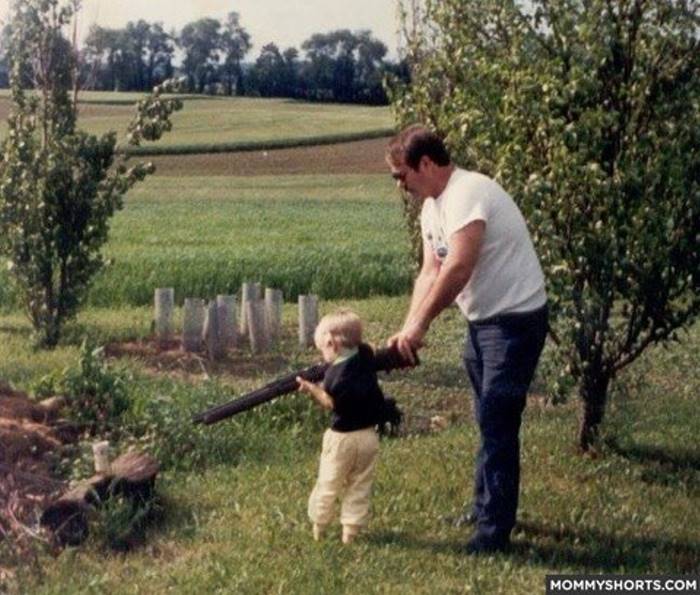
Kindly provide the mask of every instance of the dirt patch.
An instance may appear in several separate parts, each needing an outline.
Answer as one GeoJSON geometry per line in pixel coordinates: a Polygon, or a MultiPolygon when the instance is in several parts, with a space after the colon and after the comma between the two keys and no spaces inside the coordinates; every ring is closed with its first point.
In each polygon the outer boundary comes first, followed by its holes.
{"type": "Polygon", "coordinates": [[[326,145],[261,151],[142,157],[146,161],[151,161],[156,167],[156,175],[175,177],[196,175],[217,176],[259,176],[264,175],[325,174],[389,174],[384,159],[384,154],[388,139],[380,138],[326,145]]]}
{"type": "Polygon", "coordinates": [[[54,475],[53,470],[63,445],[77,438],[75,432],[69,435],[65,430],[65,423],[55,419],[55,411],[34,402],[25,394],[0,381],[0,542],[7,539],[11,554],[21,556],[41,535],[37,525],[38,514],[52,499],[65,490],[66,484],[54,475]]]}
{"type": "Polygon", "coordinates": [[[168,376],[191,383],[195,383],[215,376],[224,383],[245,378],[256,378],[261,375],[272,376],[283,373],[289,361],[278,354],[262,354],[255,356],[237,351],[230,352],[219,361],[210,361],[205,354],[184,351],[178,338],[163,345],[154,339],[111,343],[105,346],[104,352],[107,357],[117,359],[127,357],[140,361],[148,373],[159,376],[168,376]]]}

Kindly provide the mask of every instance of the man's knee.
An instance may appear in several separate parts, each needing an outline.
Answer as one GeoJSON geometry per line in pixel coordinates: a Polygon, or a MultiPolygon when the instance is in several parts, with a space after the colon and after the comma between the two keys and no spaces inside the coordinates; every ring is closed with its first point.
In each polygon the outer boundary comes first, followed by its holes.
{"type": "Polygon", "coordinates": [[[476,404],[478,408],[477,417],[483,434],[506,435],[513,432],[518,433],[526,399],[526,391],[514,384],[509,382],[502,381],[497,384],[493,383],[486,387],[481,397],[476,404]]]}

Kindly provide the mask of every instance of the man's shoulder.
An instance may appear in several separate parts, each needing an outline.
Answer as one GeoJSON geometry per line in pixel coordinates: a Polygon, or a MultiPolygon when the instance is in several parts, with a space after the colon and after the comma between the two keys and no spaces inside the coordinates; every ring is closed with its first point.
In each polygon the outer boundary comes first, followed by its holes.
{"type": "Polygon", "coordinates": [[[466,193],[477,196],[482,195],[489,195],[499,191],[505,193],[501,186],[495,180],[488,176],[479,172],[464,169],[456,167],[450,182],[450,190],[453,186],[460,193],[466,193]]]}

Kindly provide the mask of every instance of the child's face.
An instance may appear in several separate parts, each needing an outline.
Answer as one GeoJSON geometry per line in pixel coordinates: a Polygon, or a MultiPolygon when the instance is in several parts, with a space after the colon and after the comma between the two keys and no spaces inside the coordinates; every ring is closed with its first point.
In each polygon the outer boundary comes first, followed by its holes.
{"type": "Polygon", "coordinates": [[[326,334],[323,338],[321,342],[316,345],[320,351],[325,362],[332,363],[336,359],[338,355],[338,351],[334,342],[330,334],[326,334]]]}

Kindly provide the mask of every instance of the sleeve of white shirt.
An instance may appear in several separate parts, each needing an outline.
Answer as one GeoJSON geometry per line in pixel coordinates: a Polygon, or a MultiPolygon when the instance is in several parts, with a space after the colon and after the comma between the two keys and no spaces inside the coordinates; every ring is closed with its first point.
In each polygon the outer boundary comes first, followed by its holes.
{"type": "Polygon", "coordinates": [[[456,232],[477,220],[488,222],[488,189],[479,184],[471,184],[459,183],[453,188],[445,198],[444,210],[445,222],[445,232],[448,239],[456,232]]]}
{"type": "Polygon", "coordinates": [[[428,199],[427,198],[422,207],[420,215],[421,234],[423,241],[428,241],[428,230],[430,229],[431,221],[431,216],[430,209],[434,207],[428,203],[428,199]]]}

